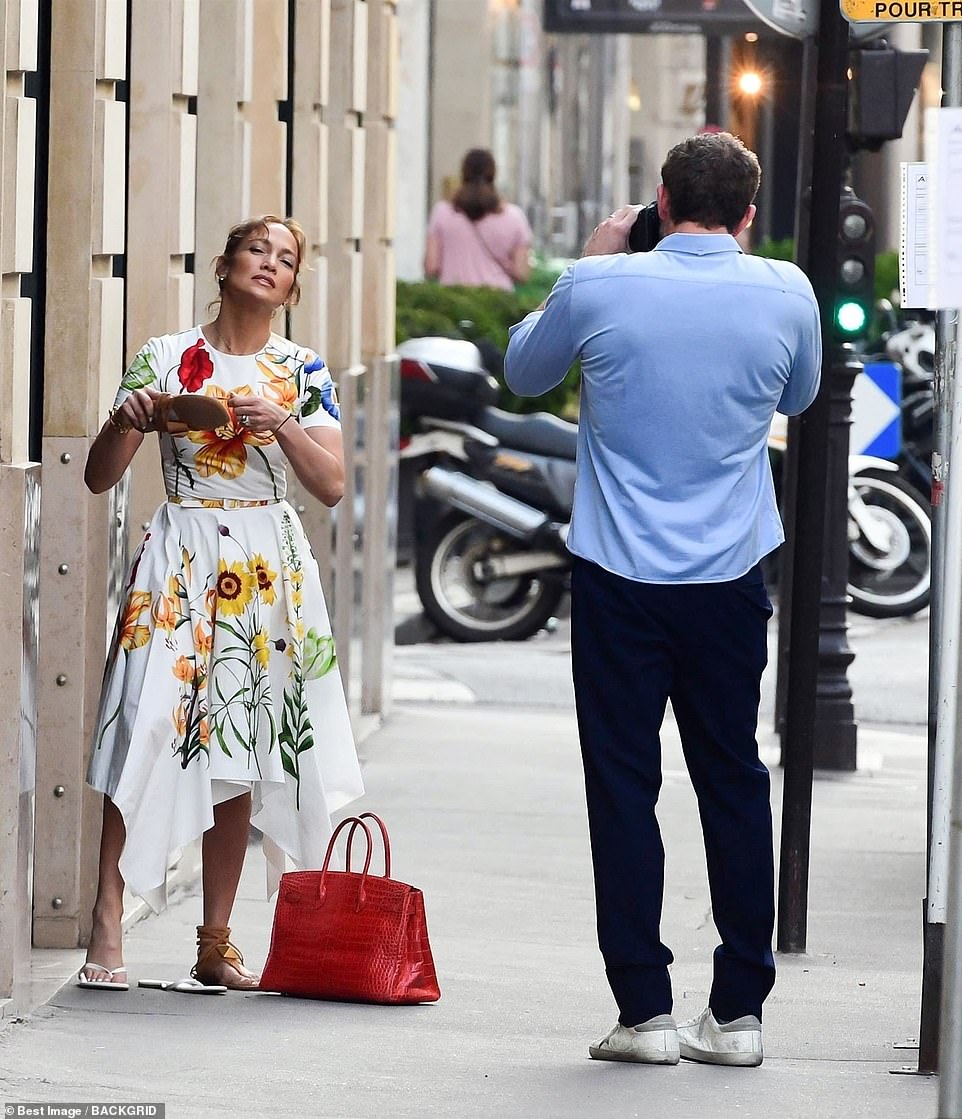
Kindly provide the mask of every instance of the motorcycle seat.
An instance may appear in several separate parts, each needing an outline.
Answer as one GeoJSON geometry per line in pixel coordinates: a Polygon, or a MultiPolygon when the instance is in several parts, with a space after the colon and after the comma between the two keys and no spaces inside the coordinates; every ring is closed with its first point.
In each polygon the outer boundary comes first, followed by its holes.
{"type": "Polygon", "coordinates": [[[524,415],[509,413],[497,408],[489,406],[481,410],[475,422],[478,427],[497,438],[500,444],[507,448],[574,461],[576,457],[577,437],[577,425],[544,412],[524,415]]]}

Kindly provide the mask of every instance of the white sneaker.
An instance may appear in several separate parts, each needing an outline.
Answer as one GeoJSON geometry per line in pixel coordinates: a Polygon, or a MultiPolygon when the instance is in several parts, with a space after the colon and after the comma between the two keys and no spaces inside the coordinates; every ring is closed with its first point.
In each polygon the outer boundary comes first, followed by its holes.
{"type": "Polygon", "coordinates": [[[727,1023],[719,1024],[710,1009],[706,1008],[697,1018],[678,1026],[680,1057],[700,1062],[724,1065],[755,1067],[763,1062],[761,1021],[753,1015],[747,1015],[727,1023]]]}
{"type": "Polygon", "coordinates": [[[659,1015],[633,1027],[625,1027],[619,1023],[600,1041],[589,1047],[589,1054],[592,1059],[655,1064],[676,1065],[679,1060],[679,1047],[676,1023],[670,1015],[659,1015]]]}

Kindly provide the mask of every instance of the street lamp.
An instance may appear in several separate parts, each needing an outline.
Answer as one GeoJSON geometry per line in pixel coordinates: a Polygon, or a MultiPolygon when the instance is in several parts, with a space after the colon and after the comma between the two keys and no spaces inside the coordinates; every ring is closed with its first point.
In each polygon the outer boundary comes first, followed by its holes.
{"type": "Polygon", "coordinates": [[[737,87],[740,93],[748,97],[756,97],[760,95],[764,87],[762,75],[758,72],[753,70],[748,70],[741,73],[737,79],[737,87]]]}

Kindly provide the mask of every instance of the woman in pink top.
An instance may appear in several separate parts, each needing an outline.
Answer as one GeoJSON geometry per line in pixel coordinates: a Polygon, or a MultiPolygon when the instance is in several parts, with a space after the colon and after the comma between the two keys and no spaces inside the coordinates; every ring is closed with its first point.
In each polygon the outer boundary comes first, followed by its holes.
{"type": "Polygon", "coordinates": [[[515,205],[502,200],[494,185],[496,170],[495,162],[490,152],[482,149],[472,149],[465,155],[462,165],[462,183],[452,200],[438,202],[431,213],[427,234],[424,270],[427,277],[446,285],[458,284],[490,287],[512,290],[515,283],[523,283],[530,273],[529,252],[532,241],[532,232],[523,211],[515,205]]]}

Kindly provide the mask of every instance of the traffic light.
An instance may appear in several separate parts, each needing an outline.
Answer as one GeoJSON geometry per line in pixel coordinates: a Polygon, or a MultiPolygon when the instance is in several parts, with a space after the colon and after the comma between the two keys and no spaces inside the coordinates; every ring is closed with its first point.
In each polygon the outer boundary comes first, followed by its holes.
{"type": "Polygon", "coordinates": [[[879,150],[884,142],[901,137],[904,123],[918,87],[929,52],[925,50],[904,50],[891,48],[882,42],[874,46],[854,49],[849,52],[849,89],[847,134],[851,149],[879,150]]]}
{"type": "Polygon", "coordinates": [[[855,195],[851,188],[844,188],[840,201],[837,247],[836,289],[833,324],[835,340],[839,342],[855,341],[865,336],[870,326],[874,305],[875,225],[871,208],[855,195]]]}

